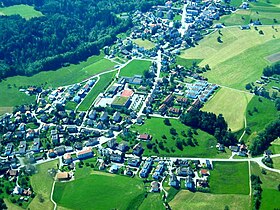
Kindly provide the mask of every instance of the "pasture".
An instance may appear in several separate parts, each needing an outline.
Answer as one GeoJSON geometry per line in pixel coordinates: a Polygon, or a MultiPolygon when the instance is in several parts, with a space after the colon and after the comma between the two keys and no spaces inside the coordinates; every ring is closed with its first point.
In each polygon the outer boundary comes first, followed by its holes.
{"type": "Polygon", "coordinates": [[[263,191],[262,192],[262,196],[260,209],[262,210],[271,209],[275,209],[280,208],[279,199],[280,201],[280,193],[277,189],[277,187],[279,183],[280,178],[280,174],[266,170],[266,174],[261,173],[261,169],[257,163],[253,162],[251,162],[251,173],[259,176],[262,182],[261,186],[263,191]]]}
{"type": "Polygon", "coordinates": [[[210,180],[209,184],[211,193],[216,194],[240,194],[249,195],[249,169],[248,162],[213,162],[213,169],[211,172],[210,180]]]}
{"type": "Polygon", "coordinates": [[[176,139],[187,141],[187,137],[183,136],[182,132],[188,133],[191,128],[183,124],[178,120],[170,119],[171,126],[164,125],[164,120],[161,118],[152,118],[146,120],[144,125],[132,125],[130,130],[136,131],[140,134],[146,133],[152,135],[153,137],[150,143],[154,143],[158,150],[158,154],[152,149],[147,149],[147,142],[142,143],[146,148],[144,151],[144,155],[147,156],[153,155],[168,156],[206,157],[215,157],[226,158],[230,157],[231,153],[229,152],[223,153],[219,153],[215,147],[217,141],[214,137],[207,133],[201,130],[197,130],[197,135],[193,133],[193,142],[197,141],[197,146],[184,146],[183,150],[178,149],[176,146],[176,139]],[[174,128],[178,134],[175,136],[170,135],[170,128],[174,128]],[[158,147],[159,142],[162,142],[164,149],[158,147]]]}
{"type": "Polygon", "coordinates": [[[19,15],[27,20],[28,20],[35,17],[40,17],[44,15],[39,11],[35,10],[33,6],[26,5],[22,4],[18,5],[15,5],[7,7],[0,8],[0,15],[5,15],[9,16],[14,15],[19,15]]]}
{"type": "Polygon", "coordinates": [[[257,133],[265,128],[265,126],[275,119],[277,115],[277,111],[274,102],[262,97],[261,98],[256,96],[254,96],[248,105],[246,111],[247,127],[250,129],[251,133],[250,135],[246,135],[244,136],[245,140],[250,141],[253,137],[257,135],[257,133]]]}
{"type": "Polygon", "coordinates": [[[115,72],[111,72],[106,74],[101,75],[99,80],[91,90],[85,98],[78,108],[79,111],[87,111],[90,107],[98,95],[103,92],[107,88],[114,78],[115,72]]]}
{"type": "Polygon", "coordinates": [[[280,170],[280,157],[276,157],[274,158],[273,159],[273,167],[280,170]]]}
{"type": "Polygon", "coordinates": [[[140,205],[138,209],[141,210],[153,210],[151,209],[158,210],[165,210],[165,208],[163,204],[162,197],[161,199],[162,195],[158,193],[149,193],[147,197],[148,198],[145,198],[141,205],[140,205]]]}
{"type": "Polygon", "coordinates": [[[149,50],[155,47],[155,44],[152,42],[148,40],[147,39],[143,40],[140,38],[138,39],[133,40],[134,44],[135,43],[140,47],[142,47],[146,49],[147,50],[149,50]]]}
{"type": "Polygon", "coordinates": [[[229,127],[234,132],[241,130],[244,126],[244,117],[246,113],[245,114],[248,102],[249,103],[253,96],[254,95],[244,92],[243,92],[236,90],[223,87],[204,105],[202,109],[203,111],[212,112],[216,114],[216,115],[221,114],[223,115],[229,127]]]}
{"type": "Polygon", "coordinates": [[[149,70],[151,63],[150,61],[142,60],[132,60],[132,61],[128,63],[125,67],[120,70],[120,76],[131,77],[133,77],[135,75],[143,75],[143,74],[145,70],[149,70]]]}
{"type": "Polygon", "coordinates": [[[171,209],[177,210],[194,209],[204,210],[215,209],[224,209],[226,205],[227,206],[231,209],[239,210],[250,209],[250,198],[248,195],[226,194],[215,194],[196,192],[194,193],[189,191],[183,190],[181,190],[170,203],[171,209]]]}
{"type": "Polygon", "coordinates": [[[58,161],[54,159],[54,161],[49,162],[38,165],[37,166],[38,173],[32,176],[31,177],[31,184],[36,194],[36,196],[29,205],[28,208],[33,209],[39,209],[52,210],[53,208],[53,204],[50,199],[50,196],[53,183],[53,179],[48,173],[48,169],[55,168],[57,168],[58,161]],[[42,200],[39,199],[39,196],[41,196],[42,200]],[[43,199],[43,202],[39,202],[42,201],[43,199]]]}
{"type": "Polygon", "coordinates": [[[251,30],[242,30],[238,27],[225,28],[220,30],[220,33],[217,31],[201,40],[196,47],[188,49],[179,56],[186,59],[202,59],[204,60],[198,64],[202,67],[209,63],[211,70],[202,74],[211,82],[233,88],[244,90],[247,83],[253,82],[260,78],[262,75],[263,68],[269,64],[265,57],[278,52],[280,47],[280,27],[275,25],[273,29],[271,26],[258,26],[258,31],[252,28],[251,30]],[[221,37],[222,43],[217,41],[217,37],[221,37]],[[259,30],[263,31],[264,35],[259,35],[259,30]]]}
{"type": "Polygon", "coordinates": [[[73,84],[81,81],[99,73],[112,69],[115,63],[103,58],[104,57],[103,53],[97,56],[93,56],[82,62],[78,64],[72,64],[66,67],[61,68],[54,71],[44,71],[29,77],[27,76],[18,76],[10,77],[5,79],[0,82],[0,88],[1,92],[0,97],[0,107],[12,107],[18,105],[25,104],[29,104],[35,101],[35,96],[29,96],[19,91],[20,88],[27,88],[32,85],[38,86],[42,86],[46,88],[50,88],[73,84]]]}
{"type": "MultiPolygon", "coordinates": [[[[61,183],[63,182],[56,183],[54,194],[54,200],[57,202],[58,206],[71,209],[114,209],[130,209],[134,207],[134,203],[137,202],[144,193],[144,189],[143,182],[139,179],[116,175],[109,174],[101,172],[95,173],[93,172],[92,174],[88,174],[83,177],[74,179],[74,181],[61,183]]],[[[79,171],[84,170],[82,169],[78,169],[79,171]]]]}

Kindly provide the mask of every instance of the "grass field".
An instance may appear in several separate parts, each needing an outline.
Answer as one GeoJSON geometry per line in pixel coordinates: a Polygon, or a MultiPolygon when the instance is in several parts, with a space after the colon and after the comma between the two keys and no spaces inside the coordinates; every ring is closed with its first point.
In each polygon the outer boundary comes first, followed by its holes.
{"type": "Polygon", "coordinates": [[[201,59],[185,59],[178,56],[176,59],[176,62],[177,64],[185,67],[188,68],[192,67],[193,63],[196,63],[197,64],[201,62],[203,60],[201,59]]]}
{"type": "MultiPolygon", "coordinates": [[[[260,1],[252,2],[250,3],[249,10],[238,10],[232,14],[221,17],[221,19],[217,21],[213,21],[216,23],[216,22],[223,23],[227,26],[238,25],[242,25],[249,24],[251,19],[254,21],[255,20],[259,19],[263,25],[267,25],[274,24],[280,21],[280,9],[279,5],[275,5],[278,3],[279,4],[280,3],[275,1],[258,0],[260,1]],[[278,21],[275,23],[274,18],[278,21]]],[[[234,2],[236,1],[231,1],[234,2]]]]}
{"type": "Polygon", "coordinates": [[[261,206],[260,210],[275,209],[279,209],[280,207],[280,202],[279,204],[280,197],[280,193],[277,189],[280,179],[280,174],[266,170],[266,175],[265,175],[261,173],[261,169],[257,163],[253,162],[251,164],[251,173],[259,176],[262,182],[261,186],[263,191],[262,192],[261,206]]]}
{"type": "MultiPolygon", "coordinates": [[[[54,195],[54,199],[58,204],[60,206],[71,209],[115,209],[131,209],[135,206],[133,206],[144,193],[143,183],[140,179],[132,178],[116,175],[109,174],[101,172],[96,173],[92,172],[94,173],[79,176],[73,181],[66,183],[56,183],[54,195]]],[[[78,169],[82,174],[84,169],[78,169]]]]}
{"type": "Polygon", "coordinates": [[[28,208],[33,209],[37,209],[52,210],[53,208],[53,204],[50,199],[50,197],[52,186],[54,180],[53,179],[48,173],[48,169],[55,168],[57,167],[58,162],[59,161],[55,160],[53,161],[41,164],[37,166],[38,173],[32,176],[31,179],[31,185],[36,194],[36,196],[29,205],[28,208]],[[45,202],[40,202],[38,196],[39,196],[41,195],[44,201],[45,202]]]}
{"type": "Polygon", "coordinates": [[[20,4],[22,5],[17,5],[6,7],[0,8],[0,15],[5,15],[9,16],[14,15],[19,15],[24,18],[28,20],[29,19],[35,17],[39,17],[44,15],[39,11],[35,10],[34,7],[28,5],[20,4]]]}
{"type": "Polygon", "coordinates": [[[249,141],[254,137],[256,136],[258,132],[264,129],[267,124],[268,124],[277,117],[277,111],[275,105],[275,103],[269,100],[264,98],[260,98],[256,96],[254,96],[247,106],[246,115],[247,123],[247,127],[251,129],[251,133],[250,135],[246,135],[244,136],[244,140],[249,141]]]}
{"type": "Polygon", "coordinates": [[[145,70],[149,70],[151,63],[150,61],[140,60],[132,60],[130,63],[123,68],[122,68],[120,72],[120,76],[134,77],[132,76],[136,75],[143,75],[143,74],[145,70]]]}
{"type": "Polygon", "coordinates": [[[78,108],[79,111],[84,111],[88,110],[91,105],[99,94],[104,91],[111,82],[114,77],[115,73],[116,72],[113,72],[105,74],[101,76],[100,75],[100,80],[99,80],[88,94],[84,100],[83,101],[78,108]]]}
{"type": "Polygon", "coordinates": [[[134,44],[135,43],[140,47],[142,47],[148,50],[151,49],[155,47],[155,44],[152,42],[148,40],[143,40],[140,38],[138,39],[133,40],[134,44]]]}
{"type": "Polygon", "coordinates": [[[280,170],[280,157],[276,157],[274,158],[273,159],[273,167],[280,170]]]}
{"type": "MultiPolygon", "coordinates": [[[[264,35],[260,35],[259,32],[254,29],[241,31],[238,27],[227,28],[221,29],[221,36],[217,31],[201,40],[195,48],[191,48],[182,53],[181,57],[187,59],[203,59],[203,61],[199,63],[200,66],[204,66],[209,63],[211,70],[204,73],[203,75],[208,78],[210,82],[230,87],[244,90],[247,83],[256,81],[262,74],[263,68],[270,64],[264,57],[279,52],[280,44],[280,33],[278,32],[270,26],[259,26],[258,28],[264,32],[264,35]],[[220,36],[223,42],[224,43],[219,43],[216,39],[220,36]]],[[[280,27],[275,27],[279,32],[280,27]]]]}
{"type": "Polygon", "coordinates": [[[218,115],[218,114],[222,114],[224,117],[229,126],[233,132],[237,131],[243,128],[244,126],[244,118],[247,106],[247,105],[254,95],[247,93],[232,89],[222,87],[213,97],[211,100],[206,103],[202,109],[203,111],[212,112],[218,115]]]}
{"type": "Polygon", "coordinates": [[[272,142],[270,147],[269,148],[272,152],[274,154],[280,154],[280,138],[277,139],[272,142]]]}
{"type": "Polygon", "coordinates": [[[214,162],[213,165],[214,170],[212,172],[211,170],[210,182],[209,182],[211,193],[218,194],[240,194],[249,195],[249,172],[248,163],[246,162],[214,162]]]}
{"type": "MultiPolygon", "coordinates": [[[[152,118],[146,120],[144,125],[132,125],[131,130],[137,131],[141,134],[146,133],[151,134],[153,137],[151,143],[162,142],[165,147],[169,149],[169,151],[163,150],[158,147],[159,155],[162,156],[177,156],[200,157],[215,157],[226,158],[230,157],[231,153],[230,152],[224,153],[219,153],[215,147],[217,140],[212,136],[207,133],[200,130],[197,130],[198,135],[193,134],[194,139],[196,139],[199,145],[194,147],[190,146],[185,146],[183,150],[179,150],[176,146],[176,140],[172,139],[172,135],[170,133],[170,128],[175,128],[178,134],[176,135],[182,140],[187,138],[181,135],[182,130],[186,132],[191,128],[186,126],[179,121],[170,118],[171,126],[165,125],[162,118],[152,118]],[[166,139],[161,138],[165,134],[166,139]],[[175,150],[172,153],[172,147],[175,150]]],[[[152,150],[146,148],[143,155],[158,155],[152,150]]],[[[147,145],[144,141],[142,145],[147,145]]]]}
{"type": "Polygon", "coordinates": [[[42,86],[47,87],[57,87],[65,85],[73,84],[81,81],[106,70],[112,69],[115,63],[103,58],[104,57],[103,53],[102,55],[89,57],[88,60],[75,65],[73,64],[67,67],[61,68],[55,71],[47,71],[41,72],[35,75],[30,77],[24,76],[18,76],[10,77],[0,82],[0,92],[1,90],[0,99],[0,107],[11,107],[22,104],[30,103],[34,102],[35,98],[34,96],[29,96],[24,93],[18,91],[19,88],[26,88],[32,85],[42,86]]]}
{"type": "Polygon", "coordinates": [[[141,210],[165,210],[165,208],[163,204],[163,202],[161,197],[162,195],[158,193],[149,193],[147,197],[147,198],[144,199],[144,200],[138,209],[141,210]]]}
{"type": "Polygon", "coordinates": [[[213,209],[217,210],[220,209],[220,210],[224,209],[226,205],[231,209],[238,210],[245,210],[250,209],[249,202],[250,204],[250,199],[248,195],[225,194],[224,195],[218,194],[214,194],[197,192],[193,193],[189,191],[183,190],[181,190],[170,203],[171,209],[178,210],[193,209],[206,210],[213,209]]]}

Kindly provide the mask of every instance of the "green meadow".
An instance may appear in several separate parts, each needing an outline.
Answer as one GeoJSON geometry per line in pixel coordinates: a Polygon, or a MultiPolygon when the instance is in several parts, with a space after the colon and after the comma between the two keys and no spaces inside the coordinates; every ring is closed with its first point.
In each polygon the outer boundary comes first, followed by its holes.
{"type": "Polygon", "coordinates": [[[212,83],[214,83],[237,89],[244,90],[247,83],[253,82],[260,78],[264,67],[271,64],[264,58],[275,53],[279,52],[280,46],[280,35],[279,31],[280,27],[276,25],[273,29],[271,26],[258,26],[258,31],[252,28],[251,30],[242,30],[238,27],[225,28],[220,30],[220,33],[217,31],[201,40],[196,47],[185,50],[180,57],[187,59],[203,59],[203,61],[199,63],[199,66],[204,66],[207,64],[210,66],[211,70],[202,74],[212,83]],[[222,43],[217,42],[217,37],[221,37],[222,43]],[[264,35],[259,35],[259,30],[263,31],[264,35]]]}
{"type": "Polygon", "coordinates": [[[22,4],[18,5],[17,5],[6,7],[0,8],[0,15],[5,15],[9,16],[14,15],[19,15],[24,18],[28,20],[35,17],[40,17],[44,15],[39,11],[35,10],[33,6],[26,5],[22,4]]]}
{"type": "Polygon", "coordinates": [[[155,44],[152,42],[148,40],[143,40],[140,38],[138,39],[133,40],[134,44],[135,43],[140,47],[142,47],[148,50],[151,49],[155,47],[155,44]]]}
{"type": "Polygon", "coordinates": [[[150,61],[142,60],[132,60],[132,61],[128,63],[125,67],[120,70],[120,76],[133,77],[135,75],[143,75],[143,74],[145,70],[149,70],[151,63],[150,61]]]}

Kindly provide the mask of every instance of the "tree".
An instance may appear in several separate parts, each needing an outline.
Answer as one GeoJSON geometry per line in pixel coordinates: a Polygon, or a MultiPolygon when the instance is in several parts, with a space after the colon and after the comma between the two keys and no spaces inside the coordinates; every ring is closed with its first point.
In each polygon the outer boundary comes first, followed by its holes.
{"type": "Polygon", "coordinates": [[[249,83],[245,85],[246,90],[248,90],[252,89],[252,87],[250,83],[249,83]]]}
{"type": "Polygon", "coordinates": [[[170,120],[167,118],[164,119],[164,124],[168,126],[171,126],[170,120]]]}
{"type": "Polygon", "coordinates": [[[217,40],[217,42],[222,43],[223,42],[220,35],[219,37],[218,35],[217,40]]]}
{"type": "Polygon", "coordinates": [[[176,129],[172,127],[171,129],[170,127],[170,134],[173,135],[177,135],[177,133],[176,129]]]}
{"type": "Polygon", "coordinates": [[[278,184],[278,191],[280,191],[280,184],[278,184]]]}
{"type": "Polygon", "coordinates": [[[229,210],[229,206],[227,204],[224,209],[225,210],[229,210]]]}

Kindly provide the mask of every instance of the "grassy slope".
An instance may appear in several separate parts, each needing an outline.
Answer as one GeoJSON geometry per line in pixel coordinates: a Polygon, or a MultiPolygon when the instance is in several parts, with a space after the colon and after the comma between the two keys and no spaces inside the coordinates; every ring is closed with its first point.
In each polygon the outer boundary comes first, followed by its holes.
{"type": "Polygon", "coordinates": [[[156,45],[152,42],[148,40],[143,40],[140,38],[138,39],[133,40],[133,42],[137,44],[139,47],[143,47],[148,50],[154,48],[155,46],[156,45]]]}
{"type": "Polygon", "coordinates": [[[151,62],[150,61],[140,60],[132,60],[130,63],[123,68],[122,68],[120,72],[120,76],[124,76],[131,77],[135,75],[143,75],[143,72],[146,70],[148,70],[151,64],[151,62]]]}
{"type": "Polygon", "coordinates": [[[280,157],[275,157],[277,158],[273,158],[273,167],[280,170],[280,157]]]}
{"type": "Polygon", "coordinates": [[[17,14],[24,18],[28,20],[29,19],[35,17],[39,17],[44,15],[39,11],[37,11],[31,6],[22,4],[20,5],[16,5],[8,7],[0,8],[0,14],[6,15],[9,16],[13,15],[17,15],[17,14]]]}
{"type": "Polygon", "coordinates": [[[197,64],[201,62],[203,60],[201,59],[185,59],[178,56],[176,59],[176,62],[177,64],[185,67],[188,68],[192,67],[193,63],[195,62],[197,64]]]}
{"type": "Polygon", "coordinates": [[[259,131],[263,130],[265,126],[275,119],[277,115],[277,111],[273,102],[267,99],[263,98],[262,97],[260,101],[258,96],[254,96],[247,106],[246,118],[247,120],[247,125],[250,129],[251,130],[251,134],[250,135],[246,135],[244,136],[244,140],[249,141],[254,137],[256,136],[259,131]],[[253,111],[255,106],[257,108],[257,112],[253,111]],[[253,115],[249,115],[248,111],[250,111],[253,115]]]}
{"type": "Polygon", "coordinates": [[[165,209],[163,203],[163,202],[161,198],[161,194],[157,193],[149,193],[147,197],[148,198],[145,198],[141,205],[140,204],[139,210],[153,210],[151,209],[159,210],[163,210],[165,209]]]}
{"type": "MultiPolygon", "coordinates": [[[[239,89],[244,89],[247,83],[255,81],[262,75],[262,69],[270,63],[263,58],[279,51],[280,45],[279,36],[280,38],[280,33],[276,31],[269,26],[260,26],[259,29],[263,30],[264,35],[260,35],[259,32],[253,29],[241,31],[238,27],[221,29],[222,36],[217,32],[214,33],[206,37],[194,48],[188,49],[180,56],[187,59],[205,59],[198,65],[203,66],[209,63],[211,70],[203,74],[211,82],[239,89]],[[217,43],[217,36],[221,36],[223,43],[217,43]],[[275,38],[272,38],[274,34],[275,38]]],[[[280,27],[276,27],[279,31],[280,27]]]]}
{"type": "Polygon", "coordinates": [[[262,193],[261,206],[260,210],[275,209],[280,208],[280,202],[279,204],[280,197],[280,193],[277,189],[280,179],[280,174],[268,171],[266,171],[267,173],[266,175],[262,174],[259,165],[256,163],[252,162],[251,165],[251,173],[260,176],[261,182],[262,180],[262,184],[261,186],[263,191],[262,193]]]}
{"type": "MultiPolygon", "coordinates": [[[[120,209],[124,209],[129,208],[130,201],[136,198],[144,192],[143,184],[140,180],[122,176],[108,174],[100,172],[97,174],[87,174],[76,178],[74,181],[66,183],[57,183],[55,187],[54,199],[58,204],[60,206],[73,209],[111,209],[115,208],[120,209]]],[[[84,169],[77,169],[82,171],[84,169]]]]}
{"type": "Polygon", "coordinates": [[[232,131],[237,131],[243,128],[244,126],[244,118],[246,110],[247,105],[253,96],[251,94],[227,88],[221,88],[214,96],[210,101],[208,101],[202,109],[203,111],[212,112],[216,114],[223,114],[224,117],[232,131]],[[237,103],[232,103],[235,102],[237,103]]]}
{"type": "Polygon", "coordinates": [[[54,161],[48,162],[37,166],[38,173],[32,176],[31,179],[31,184],[37,196],[31,202],[28,207],[31,209],[42,209],[46,210],[49,209],[53,209],[53,204],[50,200],[50,195],[52,187],[53,182],[53,178],[47,173],[48,169],[55,168],[57,167],[58,162],[59,161],[55,160],[54,161]],[[44,202],[43,203],[39,202],[38,195],[39,194],[41,194],[44,200],[44,202]]]}
{"type": "Polygon", "coordinates": [[[278,20],[279,23],[280,19],[280,7],[275,4],[279,3],[277,0],[269,1],[272,2],[268,4],[266,0],[258,0],[260,1],[250,3],[250,4],[249,10],[238,10],[235,12],[229,15],[224,16],[219,20],[214,22],[224,23],[227,26],[238,25],[242,25],[249,24],[251,19],[255,20],[259,19],[262,23],[263,25],[274,24],[275,24],[274,19],[278,20]]]}
{"type": "Polygon", "coordinates": [[[79,111],[84,111],[88,110],[91,105],[98,95],[106,89],[106,88],[110,83],[114,77],[115,73],[116,72],[110,72],[112,73],[105,74],[101,76],[100,75],[100,79],[93,88],[88,94],[84,100],[80,105],[78,108],[79,111]]]}
{"type": "Polygon", "coordinates": [[[203,193],[199,192],[193,193],[189,191],[183,190],[181,190],[170,203],[171,208],[175,210],[196,209],[202,210],[217,209],[223,209],[227,204],[229,207],[229,209],[242,210],[249,209],[249,196],[247,195],[243,195],[229,194],[225,195],[217,194],[203,193]]]}
{"type": "Polygon", "coordinates": [[[35,75],[30,77],[24,76],[18,76],[10,77],[0,82],[0,92],[1,90],[0,99],[0,107],[11,107],[17,105],[34,102],[35,98],[34,96],[30,97],[25,94],[18,91],[19,87],[28,87],[32,85],[42,86],[49,87],[57,87],[72,84],[81,81],[90,77],[91,76],[112,68],[114,65],[114,63],[103,58],[104,57],[103,53],[102,55],[89,57],[88,60],[76,65],[73,64],[67,67],[61,68],[55,71],[47,71],[41,72],[35,75]],[[8,85],[12,86],[9,89],[8,85]],[[10,98],[11,95],[15,97],[10,98]]]}
{"type": "MultiPolygon", "coordinates": [[[[137,131],[142,134],[145,133],[152,134],[153,138],[150,143],[155,143],[157,138],[158,142],[163,141],[162,137],[164,134],[167,138],[164,146],[169,148],[169,149],[173,148],[176,150],[173,154],[170,150],[170,154],[164,150],[162,150],[158,147],[160,155],[165,156],[177,156],[200,157],[214,157],[227,158],[232,154],[228,153],[220,153],[216,150],[215,146],[217,142],[215,138],[207,133],[197,129],[198,135],[192,135],[198,142],[199,146],[193,147],[189,146],[185,147],[183,151],[179,150],[175,145],[176,140],[172,140],[172,136],[170,133],[170,128],[175,128],[178,134],[181,139],[187,139],[181,135],[181,131],[187,132],[190,127],[186,126],[179,121],[171,119],[171,126],[166,126],[164,123],[162,118],[152,118],[146,120],[144,125],[139,126],[135,125],[131,126],[132,130],[137,131]]],[[[153,151],[146,148],[143,155],[157,155],[153,151]]],[[[144,141],[142,145],[147,145],[144,141]]]]}
{"type": "Polygon", "coordinates": [[[211,172],[209,186],[210,184],[210,189],[212,193],[217,194],[241,194],[248,195],[249,193],[249,174],[248,163],[246,162],[214,162],[213,166],[214,170],[212,171],[211,172]]]}

